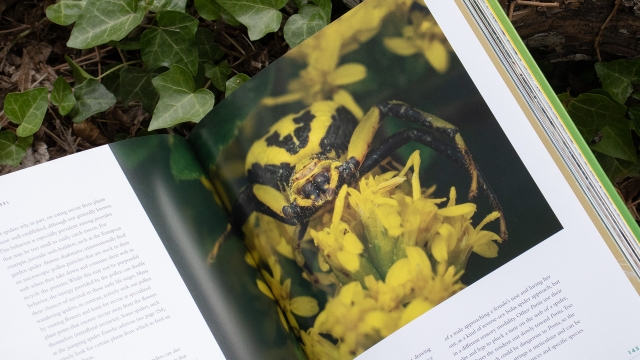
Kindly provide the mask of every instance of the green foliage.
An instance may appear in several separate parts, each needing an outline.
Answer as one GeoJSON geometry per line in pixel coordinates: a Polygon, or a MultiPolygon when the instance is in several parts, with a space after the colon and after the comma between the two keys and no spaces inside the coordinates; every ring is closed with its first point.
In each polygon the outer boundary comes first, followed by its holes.
{"type": "Polygon", "coordinates": [[[206,77],[210,79],[213,85],[218,89],[222,91],[226,91],[226,83],[228,76],[233,71],[226,61],[221,61],[218,65],[206,64],[205,67],[205,71],[206,77]]]}
{"type": "Polygon", "coordinates": [[[74,123],[80,123],[90,116],[106,110],[116,103],[116,99],[114,95],[107,90],[105,86],[95,79],[88,79],[81,84],[74,87],[74,96],[77,101],[75,105],[72,109],[69,114],[74,123]]]}
{"type": "Polygon", "coordinates": [[[60,75],[56,80],[53,85],[53,89],[51,93],[51,103],[57,106],[59,111],[60,115],[67,115],[75,105],[76,101],[72,91],[71,87],[65,79],[60,75]]]}
{"type": "Polygon", "coordinates": [[[280,27],[282,19],[282,14],[279,10],[287,4],[287,0],[246,0],[242,1],[232,0],[217,0],[219,4],[223,7],[236,19],[247,27],[250,40],[256,40],[261,38],[268,33],[277,31],[280,27]]]}
{"type": "Polygon", "coordinates": [[[213,107],[215,98],[213,94],[207,89],[200,89],[195,91],[195,84],[193,78],[186,69],[177,64],[168,71],[154,78],[152,82],[154,86],[160,95],[159,101],[153,113],[149,129],[152,130],[169,127],[187,121],[199,122],[213,107]]]}
{"type": "Polygon", "coordinates": [[[68,42],[67,46],[80,49],[86,49],[106,43],[113,40],[117,41],[123,39],[132,30],[140,24],[146,12],[147,8],[141,6],[137,0],[88,0],[79,15],[68,42]]]}
{"type": "Polygon", "coordinates": [[[26,153],[27,148],[29,148],[33,141],[33,136],[23,137],[17,137],[12,131],[2,131],[0,134],[0,165],[8,165],[17,166],[20,162],[26,153]]]}
{"type": "Polygon", "coordinates": [[[16,129],[16,134],[21,137],[27,137],[37,132],[44,118],[48,103],[47,98],[47,89],[43,87],[39,88],[33,89],[20,93],[11,93],[6,96],[5,101],[5,115],[13,122],[21,125],[16,129]]]}
{"type": "Polygon", "coordinates": [[[633,90],[632,84],[640,82],[640,60],[619,60],[606,63],[597,63],[595,66],[596,71],[603,85],[603,89],[607,91],[616,100],[623,105],[633,90]]]}
{"type": "Polygon", "coordinates": [[[608,177],[613,181],[626,176],[640,176],[640,164],[637,157],[638,147],[637,140],[634,144],[633,132],[640,136],[640,105],[637,94],[633,92],[633,85],[640,82],[640,60],[617,60],[611,62],[595,64],[595,69],[602,83],[603,89],[596,89],[573,98],[568,93],[560,94],[559,98],[574,122],[580,133],[594,151],[597,159],[608,177]]]}
{"type": "Polygon", "coordinates": [[[236,90],[243,84],[250,79],[247,75],[241,73],[234,76],[226,82],[226,87],[225,96],[228,96],[236,90]]]}
{"type": "Polygon", "coordinates": [[[153,110],[160,96],[153,86],[152,79],[155,74],[147,69],[132,67],[127,67],[120,72],[120,93],[123,105],[127,105],[133,101],[140,101],[141,104],[144,110],[151,113],[153,110]]]}
{"type": "Polygon", "coordinates": [[[298,5],[300,9],[299,13],[291,16],[284,27],[284,34],[285,38],[291,47],[294,47],[330,23],[331,9],[331,4],[330,0],[318,0],[314,2],[318,5],[307,4],[303,5],[302,4],[298,5]]]}
{"type": "Polygon", "coordinates": [[[194,5],[200,16],[207,20],[214,20],[220,17],[221,10],[221,6],[217,2],[213,0],[194,0],[194,5]]]}
{"type": "Polygon", "coordinates": [[[53,22],[57,24],[65,26],[74,23],[77,19],[81,12],[87,0],[62,0],[57,3],[46,8],[46,14],[49,19],[53,22]]]}
{"type": "Polygon", "coordinates": [[[186,14],[174,11],[167,11],[162,13],[158,17],[158,26],[147,30],[143,33],[140,41],[141,47],[141,55],[144,62],[150,69],[156,69],[162,67],[171,67],[175,65],[179,65],[187,69],[191,75],[196,75],[198,68],[198,48],[194,41],[198,23],[196,19],[186,14]]]}

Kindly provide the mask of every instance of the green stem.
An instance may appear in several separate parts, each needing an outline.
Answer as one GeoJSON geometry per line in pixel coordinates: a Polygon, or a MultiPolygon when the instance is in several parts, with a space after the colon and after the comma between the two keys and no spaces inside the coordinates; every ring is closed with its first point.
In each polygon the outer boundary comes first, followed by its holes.
{"type": "Polygon", "coordinates": [[[100,80],[101,79],[107,75],[123,67],[130,66],[128,65],[140,63],[143,61],[141,60],[136,60],[134,61],[126,62],[122,64],[118,65],[111,69],[103,73],[103,74],[96,78],[96,79],[100,80]]]}

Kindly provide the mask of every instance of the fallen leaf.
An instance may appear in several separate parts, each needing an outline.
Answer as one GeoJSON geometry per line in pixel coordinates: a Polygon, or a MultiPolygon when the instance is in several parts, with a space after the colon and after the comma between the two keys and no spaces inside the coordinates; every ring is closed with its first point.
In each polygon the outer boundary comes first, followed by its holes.
{"type": "Polygon", "coordinates": [[[29,89],[31,85],[31,60],[26,49],[23,49],[23,53],[21,61],[21,65],[18,71],[17,85],[20,92],[23,92],[29,89]]]}
{"type": "Polygon", "coordinates": [[[107,144],[109,141],[105,136],[101,134],[99,129],[92,123],[88,121],[84,121],[80,123],[74,123],[73,128],[75,135],[85,140],[90,144],[95,146],[107,144]]]}

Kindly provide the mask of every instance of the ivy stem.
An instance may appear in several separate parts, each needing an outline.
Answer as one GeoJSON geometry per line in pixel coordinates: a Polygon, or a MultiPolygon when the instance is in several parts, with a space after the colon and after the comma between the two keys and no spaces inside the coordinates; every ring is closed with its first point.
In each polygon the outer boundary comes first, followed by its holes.
{"type": "Polygon", "coordinates": [[[111,69],[105,72],[101,75],[96,78],[96,79],[100,80],[101,79],[107,75],[123,67],[124,67],[128,66],[132,64],[140,63],[143,61],[141,60],[133,60],[135,61],[126,62],[122,64],[118,65],[111,69]]]}

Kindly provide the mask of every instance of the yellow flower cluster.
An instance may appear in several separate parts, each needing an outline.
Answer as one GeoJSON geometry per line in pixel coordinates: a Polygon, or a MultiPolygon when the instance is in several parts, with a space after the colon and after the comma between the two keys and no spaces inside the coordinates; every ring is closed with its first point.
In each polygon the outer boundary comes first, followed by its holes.
{"type": "Polygon", "coordinates": [[[497,218],[499,213],[491,213],[476,227],[471,226],[471,218],[476,209],[473,203],[456,204],[455,192],[452,188],[448,203],[443,207],[437,207],[446,200],[429,198],[432,189],[426,191],[420,187],[418,172],[420,161],[419,153],[415,151],[401,172],[389,172],[376,176],[368,176],[362,179],[357,189],[344,187],[336,200],[331,223],[323,228],[321,223],[315,225],[320,230],[311,230],[310,234],[322,255],[343,286],[318,315],[312,327],[301,333],[305,351],[311,359],[351,359],[382,339],[464,288],[460,280],[470,253],[474,251],[485,257],[497,256],[497,246],[494,241],[501,241],[497,234],[481,229],[485,224],[497,218]],[[412,166],[413,172],[409,187],[406,176],[412,166]]]}

